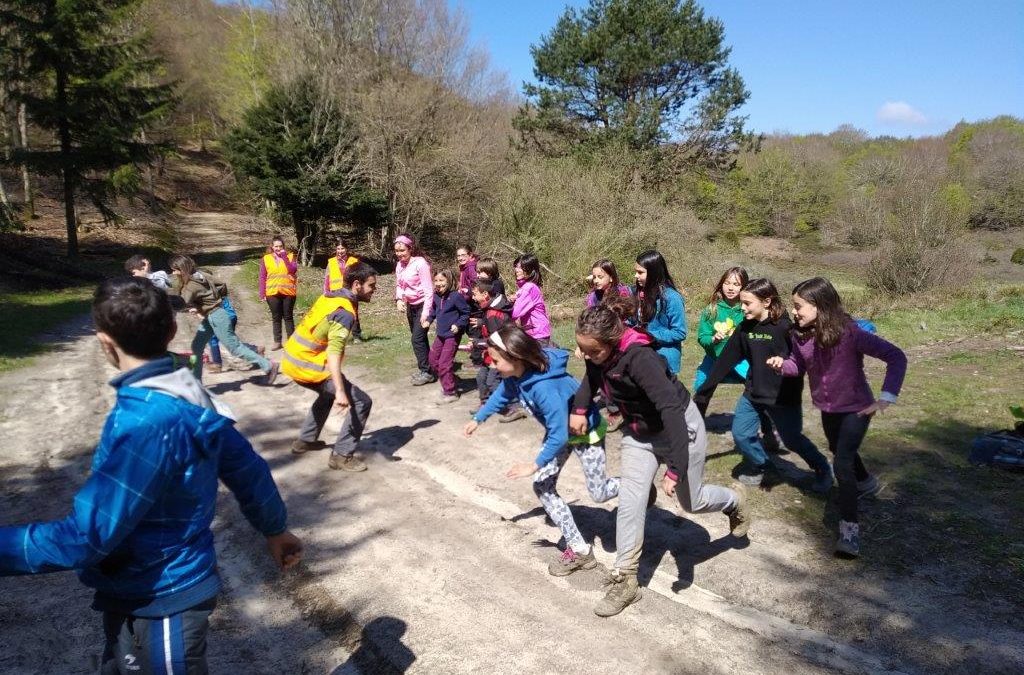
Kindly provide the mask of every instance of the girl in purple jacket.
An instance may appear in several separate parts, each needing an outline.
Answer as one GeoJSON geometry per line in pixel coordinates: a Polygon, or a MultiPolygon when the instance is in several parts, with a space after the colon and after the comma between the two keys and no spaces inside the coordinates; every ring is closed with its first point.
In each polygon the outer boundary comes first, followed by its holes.
{"type": "Polygon", "coordinates": [[[835,550],[837,555],[850,558],[859,556],[858,497],[876,493],[879,488],[878,480],[865,469],[859,450],[873,415],[883,411],[897,400],[907,368],[907,357],[898,347],[879,337],[860,328],[844,309],[838,292],[827,279],[816,277],[799,283],[793,290],[793,313],[797,326],[789,358],[773,357],[767,363],[785,376],[808,375],[813,403],[821,412],[823,429],[834,457],[834,469],[839,488],[838,503],[840,514],[839,535],[835,550]],[[867,381],[863,361],[864,354],[879,359],[887,364],[881,394],[876,400],[867,381]]]}

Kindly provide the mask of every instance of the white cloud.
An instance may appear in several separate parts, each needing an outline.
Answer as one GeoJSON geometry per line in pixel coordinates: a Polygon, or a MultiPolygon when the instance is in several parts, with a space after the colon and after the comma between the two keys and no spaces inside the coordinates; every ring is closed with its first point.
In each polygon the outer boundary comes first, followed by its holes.
{"type": "Polygon", "coordinates": [[[897,125],[922,126],[928,124],[929,120],[925,115],[906,102],[887,102],[879,108],[876,114],[876,118],[880,122],[888,124],[897,125]]]}

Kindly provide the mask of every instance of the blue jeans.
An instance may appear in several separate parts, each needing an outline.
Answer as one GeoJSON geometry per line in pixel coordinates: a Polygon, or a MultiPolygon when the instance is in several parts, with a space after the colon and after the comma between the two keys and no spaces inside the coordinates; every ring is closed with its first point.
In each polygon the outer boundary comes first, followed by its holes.
{"type": "MultiPolygon", "coordinates": [[[[215,334],[210,339],[208,345],[210,352],[210,359],[212,364],[222,364],[222,357],[219,345],[219,341],[215,334]]],[[[222,299],[222,307],[228,314],[231,320],[230,326],[233,333],[237,323],[238,317],[231,304],[229,299],[226,297],[222,299]]]]}
{"type": "Polygon", "coordinates": [[[193,373],[197,379],[201,379],[203,362],[201,356],[210,338],[215,335],[224,345],[231,354],[255,364],[265,372],[269,372],[272,363],[241,342],[235,333],[230,316],[223,308],[217,307],[206,316],[199,327],[191,345],[192,353],[197,356],[193,369],[193,373]]]}
{"type": "Polygon", "coordinates": [[[788,406],[770,406],[753,402],[744,394],[737,400],[732,427],[732,433],[737,447],[747,462],[757,470],[767,466],[768,458],[758,434],[761,428],[761,415],[765,414],[774,424],[785,447],[799,455],[818,475],[829,470],[828,460],[802,432],[802,409],[800,405],[788,406]]]}

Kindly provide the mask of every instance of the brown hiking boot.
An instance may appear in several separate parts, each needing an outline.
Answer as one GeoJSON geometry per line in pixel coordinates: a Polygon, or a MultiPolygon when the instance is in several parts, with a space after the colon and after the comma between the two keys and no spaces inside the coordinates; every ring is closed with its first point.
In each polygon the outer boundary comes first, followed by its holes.
{"type": "Polygon", "coordinates": [[[311,451],[321,450],[327,448],[327,443],[321,440],[316,440],[311,442],[300,440],[293,441],[291,448],[291,453],[298,455],[311,451]]]}
{"type": "Polygon", "coordinates": [[[329,460],[329,468],[335,470],[339,470],[347,472],[361,472],[367,470],[367,466],[364,461],[353,455],[346,456],[342,455],[332,454],[329,460]]]}
{"type": "Polygon", "coordinates": [[[636,574],[622,574],[617,569],[611,571],[605,579],[606,596],[595,606],[594,612],[597,616],[604,617],[614,616],[631,604],[639,600],[642,595],[637,579],[636,574]]]}
{"type": "Polygon", "coordinates": [[[743,485],[739,483],[733,483],[732,490],[737,494],[737,501],[736,505],[732,511],[727,513],[729,520],[731,534],[738,538],[747,537],[752,516],[750,512],[745,489],[743,485]]]}
{"type": "Polygon", "coordinates": [[[216,363],[209,363],[204,366],[204,371],[211,373],[219,373],[223,372],[223,368],[222,364],[216,363]]]}

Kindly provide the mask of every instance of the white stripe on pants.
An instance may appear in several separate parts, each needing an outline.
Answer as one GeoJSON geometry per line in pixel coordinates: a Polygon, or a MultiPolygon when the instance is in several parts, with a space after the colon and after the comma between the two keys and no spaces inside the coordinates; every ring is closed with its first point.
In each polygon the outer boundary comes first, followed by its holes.
{"type": "MultiPolygon", "coordinates": [[[[625,430],[621,446],[621,474],[619,492],[619,504],[616,525],[616,555],[615,568],[624,573],[636,575],[642,550],[649,492],[658,470],[659,457],[667,454],[669,447],[668,436],[663,432],[640,440],[625,430]]],[[[707,438],[703,420],[692,400],[685,413],[689,436],[689,461],[687,467],[676,467],[680,472],[676,495],[684,510],[691,513],[728,511],[735,507],[737,500],[736,494],[728,488],[703,484],[704,467],[707,449],[707,438]]]]}

